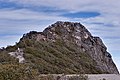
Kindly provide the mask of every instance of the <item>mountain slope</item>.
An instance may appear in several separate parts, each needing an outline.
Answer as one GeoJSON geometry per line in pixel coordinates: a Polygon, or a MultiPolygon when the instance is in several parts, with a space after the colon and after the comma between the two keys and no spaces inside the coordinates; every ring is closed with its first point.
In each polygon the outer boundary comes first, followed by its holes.
{"type": "Polygon", "coordinates": [[[0,54],[1,55],[0,60],[2,60],[1,64],[2,63],[4,65],[8,64],[17,65],[15,64],[19,65],[18,60],[14,57],[9,56],[7,53],[12,52],[17,50],[17,48],[23,49],[24,53],[25,62],[20,65],[24,66],[23,65],[27,68],[28,66],[31,70],[35,71],[34,70],[39,73],[48,73],[57,74],[64,73],[68,74],[77,73],[109,73],[114,74],[112,73],[118,74],[118,71],[115,65],[109,52],[107,52],[107,49],[100,38],[92,36],[90,32],[82,25],[79,23],[67,22],[63,22],[59,21],[51,25],[42,32],[30,31],[32,32],[23,35],[23,36],[17,44],[13,46],[10,46],[5,49],[1,49],[0,54]],[[3,58],[6,57],[8,58],[3,58]]]}

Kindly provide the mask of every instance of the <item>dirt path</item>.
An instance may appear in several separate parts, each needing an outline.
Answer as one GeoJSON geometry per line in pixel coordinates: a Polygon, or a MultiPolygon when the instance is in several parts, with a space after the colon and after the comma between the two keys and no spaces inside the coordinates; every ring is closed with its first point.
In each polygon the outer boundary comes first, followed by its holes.
{"type": "Polygon", "coordinates": [[[96,75],[92,74],[89,74],[88,77],[89,79],[87,80],[120,80],[120,75],[116,74],[94,74],[96,75]]]}

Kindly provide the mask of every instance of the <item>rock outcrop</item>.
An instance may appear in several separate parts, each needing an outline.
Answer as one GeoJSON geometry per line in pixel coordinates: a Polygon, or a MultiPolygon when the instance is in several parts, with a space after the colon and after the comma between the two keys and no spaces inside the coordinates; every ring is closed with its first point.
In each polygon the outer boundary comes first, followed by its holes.
{"type": "Polygon", "coordinates": [[[40,73],[104,73],[117,74],[119,73],[112,59],[112,57],[108,51],[107,53],[107,48],[99,37],[95,37],[91,35],[91,34],[82,24],[78,23],[70,22],[65,22],[59,21],[54,24],[51,25],[42,32],[31,31],[30,33],[24,34],[20,41],[14,46],[22,48],[24,50],[25,60],[29,62],[27,63],[33,64],[36,70],[37,68],[40,73]]]}
{"type": "Polygon", "coordinates": [[[10,56],[17,58],[19,61],[19,63],[24,63],[25,62],[25,58],[23,56],[24,53],[23,50],[18,48],[15,52],[11,52],[7,53],[11,55],[10,56]]]}
{"type": "Polygon", "coordinates": [[[98,37],[96,37],[92,36],[90,32],[82,25],[79,23],[63,22],[56,22],[56,23],[50,26],[46,29],[43,32],[47,39],[49,39],[53,41],[55,41],[57,39],[62,39],[67,45],[67,42],[71,41],[72,43],[77,45],[79,47],[75,47],[77,48],[81,51],[80,52],[86,53],[86,54],[90,55],[90,56],[96,63],[95,67],[99,69],[103,72],[106,71],[104,72],[112,73],[116,73],[117,75],[118,71],[112,59],[112,57],[108,51],[107,53],[107,47],[103,44],[102,40],[98,37]]]}

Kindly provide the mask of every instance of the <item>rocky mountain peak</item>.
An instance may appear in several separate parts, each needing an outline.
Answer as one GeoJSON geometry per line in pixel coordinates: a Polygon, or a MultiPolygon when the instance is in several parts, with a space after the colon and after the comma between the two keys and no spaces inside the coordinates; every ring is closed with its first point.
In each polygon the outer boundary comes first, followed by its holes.
{"type": "Polygon", "coordinates": [[[70,40],[74,42],[78,45],[86,44],[86,45],[90,46],[99,45],[105,48],[105,50],[107,49],[105,45],[103,44],[102,40],[98,37],[96,37],[92,36],[90,32],[81,24],[77,22],[65,22],[59,21],[51,25],[43,31],[44,37],[45,35],[47,39],[53,40],[57,39],[61,39],[65,41],[70,41],[70,40]]]}
{"type": "MultiPolygon", "coordinates": [[[[64,73],[66,71],[70,73],[76,73],[77,71],[81,73],[113,73],[117,74],[119,73],[112,59],[112,57],[108,51],[107,53],[107,48],[99,37],[95,37],[91,35],[91,34],[81,23],[75,22],[67,22],[57,21],[57,22],[49,26],[42,32],[30,31],[32,32],[23,35],[23,36],[18,44],[18,45],[20,48],[24,48],[27,54],[31,55],[31,54],[36,56],[37,54],[40,58],[41,59],[47,61],[46,66],[47,68],[51,63],[52,68],[54,68],[56,72],[57,71],[62,68],[64,68],[60,71],[64,73]],[[32,51],[29,51],[30,49],[32,51]],[[29,50],[27,50],[28,48],[29,50]],[[47,65],[48,63],[49,65],[47,65]]],[[[48,72],[53,72],[55,71],[48,70],[48,72]]],[[[43,64],[40,64],[39,62],[39,64],[43,66],[43,64]]]]}
{"type": "Polygon", "coordinates": [[[89,31],[82,25],[80,23],[74,22],[76,23],[72,22],[65,22],[60,21],[56,22],[56,23],[51,25],[42,32],[46,34],[44,35],[46,35],[50,36],[48,35],[53,34],[53,36],[56,35],[62,37],[62,38],[68,36],[66,35],[73,36],[74,37],[80,35],[78,36],[83,35],[85,39],[86,38],[89,36],[91,37],[91,35],[89,31]]]}

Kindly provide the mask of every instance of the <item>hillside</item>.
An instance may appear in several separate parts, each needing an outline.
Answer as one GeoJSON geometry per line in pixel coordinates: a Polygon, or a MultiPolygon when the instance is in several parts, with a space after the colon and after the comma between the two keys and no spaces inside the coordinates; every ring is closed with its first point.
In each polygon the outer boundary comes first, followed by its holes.
{"type": "Polygon", "coordinates": [[[32,74],[34,76],[41,74],[59,74],[63,73],[68,74],[76,74],[80,73],[85,74],[83,73],[90,74],[101,74],[106,73],[113,74],[117,74],[119,73],[112,59],[112,57],[108,51],[107,53],[107,49],[100,38],[92,36],[91,34],[82,24],[78,23],[70,22],[65,22],[59,21],[55,23],[46,28],[43,32],[40,32],[32,31],[28,33],[23,35],[23,36],[17,44],[13,46],[7,46],[9,47],[0,50],[0,68],[1,72],[0,74],[11,74],[9,73],[16,74],[13,76],[20,74],[22,78],[23,76],[23,72],[25,75],[27,70],[28,72],[28,74],[32,74]],[[14,56],[9,53],[11,52],[18,52],[16,56],[16,53],[14,56]],[[23,51],[22,54],[16,49],[20,49],[23,51]],[[21,62],[20,60],[21,58],[21,62]]]}

